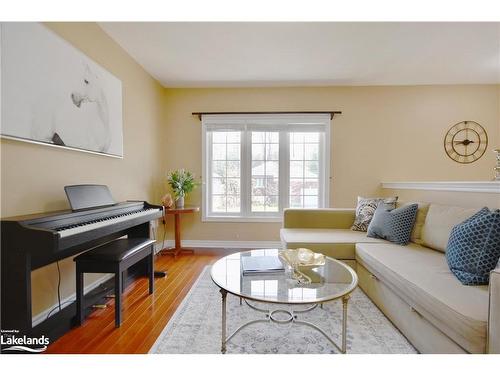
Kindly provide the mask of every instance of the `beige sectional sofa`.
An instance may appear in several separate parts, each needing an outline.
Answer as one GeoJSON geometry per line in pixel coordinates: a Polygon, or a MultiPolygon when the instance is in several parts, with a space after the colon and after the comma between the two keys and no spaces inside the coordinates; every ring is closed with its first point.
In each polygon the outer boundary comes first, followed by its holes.
{"type": "Polygon", "coordinates": [[[355,218],[355,209],[285,209],[281,239],[284,248],[306,247],[343,261],[356,269],[359,279],[359,286],[421,353],[500,353],[500,269],[492,270],[489,286],[464,286],[455,277],[448,268],[444,252],[451,228],[477,211],[458,207],[430,204],[420,204],[416,224],[412,234],[412,242],[407,246],[400,246],[384,240],[369,238],[366,233],[349,230],[355,218]]]}

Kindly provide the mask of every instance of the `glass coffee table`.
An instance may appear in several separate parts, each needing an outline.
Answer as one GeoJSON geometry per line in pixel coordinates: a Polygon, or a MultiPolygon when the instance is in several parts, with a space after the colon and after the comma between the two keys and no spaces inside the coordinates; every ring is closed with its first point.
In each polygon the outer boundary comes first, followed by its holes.
{"type": "Polygon", "coordinates": [[[243,257],[261,256],[265,255],[278,256],[278,249],[263,249],[236,253],[223,257],[212,266],[211,275],[213,282],[219,287],[222,298],[222,329],[221,352],[226,353],[226,345],[236,334],[249,325],[262,322],[272,322],[280,324],[298,324],[307,326],[318,331],[333,345],[342,353],[346,353],[347,319],[347,306],[350,294],[357,286],[358,280],[356,273],[352,268],[337,260],[327,257],[325,265],[313,269],[320,281],[308,284],[300,283],[292,278],[290,271],[285,264],[285,272],[270,273],[264,274],[243,275],[241,261],[243,257]],[[325,303],[341,298],[343,307],[342,322],[342,340],[339,346],[330,335],[313,323],[298,318],[299,315],[309,312],[325,303]],[[251,308],[263,313],[262,319],[252,320],[242,325],[229,335],[227,333],[226,299],[228,293],[240,297],[240,306],[243,302],[251,308]],[[274,308],[264,309],[253,305],[251,301],[271,304],[274,308]]]}

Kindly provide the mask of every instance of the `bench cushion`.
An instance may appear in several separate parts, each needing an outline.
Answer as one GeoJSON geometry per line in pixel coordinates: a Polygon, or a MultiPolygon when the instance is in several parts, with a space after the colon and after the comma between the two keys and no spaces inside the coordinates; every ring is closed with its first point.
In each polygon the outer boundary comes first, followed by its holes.
{"type": "Polygon", "coordinates": [[[363,242],[374,243],[386,242],[380,239],[366,237],[366,232],[353,231],[349,229],[320,229],[298,228],[283,228],[280,232],[282,242],[284,247],[292,249],[297,248],[308,248],[316,252],[320,252],[328,256],[343,260],[348,259],[355,259],[355,244],[363,242]]]}
{"type": "Polygon", "coordinates": [[[126,238],[124,239],[118,239],[100,246],[81,254],[74,258],[74,261],[98,261],[119,262],[127,258],[148,246],[152,245],[155,241],[148,238],[126,238]]]}
{"type": "Polygon", "coordinates": [[[449,270],[444,254],[416,244],[405,246],[386,243],[382,244],[375,244],[357,243],[356,248],[356,260],[381,280],[420,314],[467,351],[474,353],[485,353],[488,307],[488,291],[486,286],[466,286],[461,284],[449,270]]]}

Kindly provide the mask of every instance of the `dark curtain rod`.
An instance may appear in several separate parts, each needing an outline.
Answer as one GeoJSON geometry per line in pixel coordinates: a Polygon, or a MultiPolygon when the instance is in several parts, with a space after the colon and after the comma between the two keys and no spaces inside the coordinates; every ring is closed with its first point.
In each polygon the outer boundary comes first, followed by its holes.
{"type": "Polygon", "coordinates": [[[199,120],[201,120],[202,115],[231,115],[252,114],[330,114],[330,119],[333,119],[333,116],[337,114],[342,114],[342,111],[266,111],[262,112],[193,112],[192,115],[198,116],[199,120]]]}

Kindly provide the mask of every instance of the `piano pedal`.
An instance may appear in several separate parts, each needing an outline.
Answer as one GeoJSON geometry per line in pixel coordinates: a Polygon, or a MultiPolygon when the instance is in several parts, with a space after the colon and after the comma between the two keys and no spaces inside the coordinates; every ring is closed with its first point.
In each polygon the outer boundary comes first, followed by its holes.
{"type": "Polygon", "coordinates": [[[116,298],[115,297],[115,295],[113,294],[109,294],[111,295],[106,295],[105,298],[112,299],[116,298]]]}
{"type": "Polygon", "coordinates": [[[103,309],[107,308],[107,305],[105,304],[96,304],[91,306],[93,307],[91,308],[98,309],[103,309]]]}

